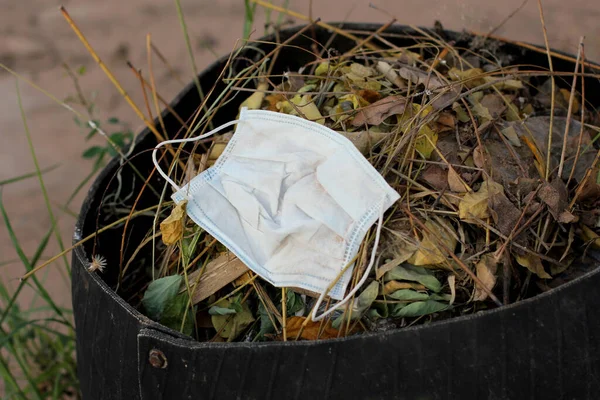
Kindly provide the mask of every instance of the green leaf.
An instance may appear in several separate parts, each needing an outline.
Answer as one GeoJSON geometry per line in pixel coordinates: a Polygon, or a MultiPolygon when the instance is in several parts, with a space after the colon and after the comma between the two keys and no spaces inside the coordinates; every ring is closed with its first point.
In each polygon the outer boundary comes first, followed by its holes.
{"type": "Polygon", "coordinates": [[[188,303],[189,297],[186,292],[176,296],[169,300],[165,306],[160,319],[161,324],[178,331],[186,335],[191,335],[194,326],[195,310],[188,308],[188,303]],[[183,328],[181,331],[184,315],[186,320],[183,324],[183,328]]]}
{"type": "Polygon", "coordinates": [[[286,297],[287,297],[286,306],[287,316],[293,316],[297,312],[304,308],[304,303],[300,295],[291,290],[287,290],[286,297]]]}
{"type": "Polygon", "coordinates": [[[107,121],[110,125],[111,124],[115,125],[120,123],[120,120],[119,119],[115,117],[112,117],[107,120],[107,121]]]}
{"type": "Polygon", "coordinates": [[[144,294],[142,301],[142,303],[149,317],[157,321],[159,321],[164,310],[168,302],[174,298],[177,294],[183,278],[181,275],[174,275],[158,279],[152,282],[144,294]]]}
{"type": "Polygon", "coordinates": [[[430,271],[425,268],[418,267],[407,265],[401,265],[393,268],[393,269],[386,273],[384,277],[385,281],[396,280],[401,280],[414,281],[420,283],[429,289],[435,292],[439,292],[442,286],[438,279],[430,271]]]}
{"type": "Polygon", "coordinates": [[[400,289],[388,295],[391,299],[406,301],[418,301],[425,300],[429,299],[429,295],[426,293],[418,292],[414,290],[410,289],[400,289]]]}
{"type": "Polygon", "coordinates": [[[83,76],[85,74],[86,70],[86,66],[84,65],[83,65],[78,68],[77,73],[81,76],[83,76]]]}
{"type": "Polygon", "coordinates": [[[231,308],[225,307],[220,307],[215,305],[209,308],[208,313],[211,315],[228,315],[237,313],[237,310],[231,308]]]}
{"type": "Polygon", "coordinates": [[[260,328],[257,337],[262,340],[265,334],[270,333],[274,331],[274,326],[269,315],[269,313],[264,306],[262,301],[259,301],[258,308],[258,316],[260,320],[260,328]]]}
{"type": "MultiPolygon", "coordinates": [[[[215,329],[221,337],[228,339],[228,341],[232,341],[248,327],[255,320],[249,308],[247,303],[242,303],[242,311],[231,315],[212,315],[211,320],[215,329]]],[[[227,299],[217,303],[217,306],[227,308],[231,305],[230,301],[227,299]]]]}
{"type": "Polygon", "coordinates": [[[89,148],[83,152],[82,157],[86,159],[91,159],[101,155],[105,153],[106,149],[103,147],[98,146],[94,146],[89,148]]]}
{"type": "MultiPolygon", "coordinates": [[[[372,281],[354,301],[350,310],[350,319],[354,320],[361,317],[363,313],[369,309],[379,293],[379,281],[372,281]]],[[[349,316],[342,314],[332,322],[332,327],[338,330],[343,320],[346,320],[349,316]]]]}
{"type": "Polygon", "coordinates": [[[450,305],[431,300],[426,301],[420,301],[411,303],[401,308],[394,313],[394,317],[414,317],[426,315],[442,311],[448,309],[450,305]]]}

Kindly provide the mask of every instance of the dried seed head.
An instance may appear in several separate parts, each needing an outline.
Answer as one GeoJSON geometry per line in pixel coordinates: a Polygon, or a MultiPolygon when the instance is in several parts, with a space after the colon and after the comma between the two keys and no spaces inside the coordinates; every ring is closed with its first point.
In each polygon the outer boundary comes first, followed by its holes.
{"type": "Polygon", "coordinates": [[[99,272],[104,272],[104,270],[107,264],[107,261],[103,256],[99,255],[94,255],[92,258],[91,262],[88,264],[88,268],[87,268],[89,272],[93,272],[97,270],[101,271],[99,272]]]}

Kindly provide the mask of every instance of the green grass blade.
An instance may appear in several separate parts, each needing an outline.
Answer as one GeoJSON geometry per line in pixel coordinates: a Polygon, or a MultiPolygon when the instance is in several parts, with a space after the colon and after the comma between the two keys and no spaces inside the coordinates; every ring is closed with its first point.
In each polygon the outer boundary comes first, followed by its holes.
{"type": "MultiPolygon", "coordinates": [[[[30,263],[23,251],[16,235],[13,229],[2,200],[1,191],[0,194],[0,213],[4,219],[5,225],[14,248],[26,269],[28,271],[32,270],[33,266],[30,263]]],[[[63,318],[70,328],[73,329],[72,324],[67,320],[62,311],[54,302],[49,294],[40,283],[37,277],[33,276],[33,281],[40,293],[40,294],[59,316],[63,318]]]]}
{"type": "MultiPolygon", "coordinates": [[[[19,87],[19,81],[15,79],[18,104],[20,111],[29,148],[35,167],[39,182],[47,209],[51,224],[54,229],[56,239],[61,251],[65,249],[51,204],[46,188],[34,147],[30,132],[28,126],[26,117],[22,103],[22,100],[19,87]]],[[[70,267],[66,255],[63,258],[66,270],[70,276],[70,267]]]]}
{"type": "MultiPolygon", "coordinates": [[[[18,384],[16,379],[10,370],[8,364],[0,352],[0,376],[2,376],[5,385],[11,385],[13,393],[18,394],[22,400],[27,400],[27,398],[22,390],[18,384]]],[[[7,395],[9,393],[4,393],[7,395]]],[[[5,390],[7,390],[6,386],[5,390]]]]}
{"type": "Polygon", "coordinates": [[[243,39],[248,40],[250,36],[252,30],[256,8],[256,3],[250,4],[250,0],[244,0],[245,10],[244,20],[243,33],[243,39]]]}
{"type": "Polygon", "coordinates": [[[187,24],[186,24],[181,5],[180,0],[175,0],[178,18],[184,35],[184,39],[186,44],[187,50],[194,76],[194,83],[198,91],[201,104],[204,100],[204,94],[200,84],[198,76],[198,72],[188,31],[187,24]]]}
{"type": "MultiPolygon", "coordinates": [[[[35,177],[39,174],[36,172],[32,172],[30,173],[24,174],[19,176],[0,181],[0,186],[6,185],[24,180],[33,177],[35,177]]],[[[39,171],[43,174],[51,171],[55,169],[60,165],[56,164],[52,166],[39,171]]]]}
{"type": "MultiPolygon", "coordinates": [[[[35,265],[43,253],[49,241],[49,239],[54,229],[53,226],[46,234],[42,239],[34,255],[29,263],[31,265],[35,265]]],[[[25,281],[21,281],[19,284],[2,315],[0,318],[0,326],[1,326],[13,305],[15,303],[18,296],[25,284],[25,281]]]]}

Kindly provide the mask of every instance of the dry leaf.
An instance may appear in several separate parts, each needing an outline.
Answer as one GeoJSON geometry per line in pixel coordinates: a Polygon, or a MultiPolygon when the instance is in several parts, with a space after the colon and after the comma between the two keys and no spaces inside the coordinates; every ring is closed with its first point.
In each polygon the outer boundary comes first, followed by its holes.
{"type": "Polygon", "coordinates": [[[376,273],[376,279],[378,280],[390,270],[406,261],[413,255],[414,251],[406,251],[402,257],[395,258],[392,260],[377,268],[376,273]]]}
{"type": "Polygon", "coordinates": [[[451,296],[449,301],[449,305],[453,305],[454,302],[456,298],[456,276],[452,274],[450,275],[449,275],[447,279],[449,287],[451,292],[451,296]]]}
{"type": "Polygon", "coordinates": [[[521,211],[510,201],[504,193],[496,193],[490,196],[488,204],[490,208],[492,217],[499,231],[507,237],[515,227],[521,215],[521,211]]]}
{"type": "Polygon", "coordinates": [[[600,249],[600,236],[591,229],[585,225],[583,224],[579,224],[580,228],[581,228],[581,232],[580,236],[587,242],[591,243],[592,246],[598,249],[600,249]]]}
{"type": "Polygon", "coordinates": [[[452,68],[447,72],[450,78],[456,81],[461,81],[466,87],[470,88],[474,88],[481,85],[485,83],[484,77],[484,71],[480,68],[474,68],[463,71],[456,68],[452,68]]]}
{"type": "Polygon", "coordinates": [[[542,187],[538,192],[538,196],[544,203],[548,205],[550,212],[557,221],[563,223],[570,223],[575,221],[578,219],[567,210],[568,206],[568,192],[565,183],[560,179],[556,179],[550,184],[544,183],[542,187]]]}
{"type": "Polygon", "coordinates": [[[377,125],[381,124],[387,117],[394,115],[401,114],[405,111],[406,105],[406,98],[399,96],[389,96],[361,109],[352,121],[352,126],[363,126],[364,124],[377,125]]]}
{"type": "Polygon", "coordinates": [[[341,131],[337,132],[349,139],[361,153],[366,154],[370,151],[371,147],[391,135],[391,133],[385,132],[378,132],[374,130],[370,130],[366,131],[349,132],[341,131]]]}
{"type": "Polygon", "coordinates": [[[300,332],[300,338],[307,340],[328,339],[337,338],[340,333],[340,331],[331,327],[331,319],[326,322],[308,320],[307,322],[305,317],[294,316],[286,320],[286,329],[287,337],[294,340],[300,332]],[[306,321],[306,324],[302,330],[302,327],[306,321]]]}
{"type": "Polygon", "coordinates": [[[419,129],[415,142],[415,149],[424,159],[429,159],[431,155],[435,148],[438,138],[438,134],[430,128],[425,124],[419,129]]]}
{"type": "Polygon", "coordinates": [[[376,69],[385,76],[387,80],[395,85],[399,88],[403,89],[407,87],[406,83],[401,79],[391,66],[391,65],[383,61],[378,61],[377,64],[376,69]]]}
{"type": "Polygon", "coordinates": [[[502,134],[507,138],[512,145],[517,147],[521,147],[521,142],[514,128],[515,127],[510,126],[501,130],[502,134]]]}
{"type": "Polygon", "coordinates": [[[447,223],[440,220],[436,222],[429,220],[424,223],[430,232],[423,232],[423,236],[418,249],[412,257],[407,261],[415,266],[426,265],[435,265],[444,263],[449,255],[440,244],[440,241],[453,253],[457,243],[456,237],[450,232],[454,232],[452,226],[447,223]]]}
{"type": "Polygon", "coordinates": [[[536,256],[529,253],[523,255],[517,254],[515,256],[516,261],[522,266],[525,267],[542,279],[552,279],[552,277],[545,271],[540,258],[536,256]]]}
{"type": "Polygon", "coordinates": [[[248,267],[240,260],[229,253],[225,253],[209,262],[203,270],[199,269],[188,275],[188,279],[193,291],[192,303],[196,304],[213,294],[228,284],[234,281],[245,273],[249,271],[248,267]]]}
{"type": "Polygon", "coordinates": [[[448,185],[451,191],[458,193],[464,193],[468,191],[468,187],[467,187],[462,179],[459,175],[454,169],[454,168],[450,166],[448,172],[447,177],[448,185]]]}
{"type": "Polygon", "coordinates": [[[177,243],[182,236],[183,232],[183,218],[185,214],[185,208],[188,201],[183,201],[175,206],[171,212],[171,213],[165,220],[161,222],[160,227],[163,242],[167,245],[171,245],[177,243]]]}
{"type": "Polygon", "coordinates": [[[498,193],[503,193],[503,186],[493,181],[489,180],[483,182],[481,186],[477,192],[472,192],[466,193],[459,203],[459,218],[464,221],[470,223],[477,223],[476,219],[484,219],[490,217],[489,207],[488,205],[490,197],[498,193]]]}
{"type": "Polygon", "coordinates": [[[433,189],[441,191],[447,189],[449,185],[448,182],[448,171],[445,170],[437,165],[433,164],[426,167],[420,175],[420,179],[428,183],[433,189]]]}
{"type": "Polygon", "coordinates": [[[257,86],[257,90],[253,93],[240,105],[240,109],[246,107],[249,109],[261,109],[262,102],[265,97],[265,92],[268,88],[268,83],[264,82],[260,82],[257,86]]]}
{"type": "MultiPolygon", "coordinates": [[[[476,274],[479,279],[485,286],[490,292],[494,288],[497,279],[496,275],[497,269],[497,264],[495,259],[492,254],[486,254],[481,257],[480,261],[476,265],[476,274]]],[[[488,296],[487,292],[477,284],[476,285],[473,301],[481,301],[485,300],[488,296]]]]}
{"type": "Polygon", "coordinates": [[[387,295],[401,289],[411,289],[419,291],[423,291],[427,288],[423,285],[418,283],[406,282],[401,282],[393,280],[385,283],[383,290],[383,294],[387,295]]]}

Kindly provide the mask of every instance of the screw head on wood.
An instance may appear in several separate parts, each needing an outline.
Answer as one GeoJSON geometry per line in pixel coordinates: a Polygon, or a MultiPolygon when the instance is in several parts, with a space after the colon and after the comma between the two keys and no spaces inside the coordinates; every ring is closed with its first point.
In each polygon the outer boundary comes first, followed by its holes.
{"type": "Polygon", "coordinates": [[[163,352],[157,349],[152,349],[149,353],[149,363],[155,368],[159,368],[163,369],[167,367],[168,364],[167,359],[163,352]]]}

